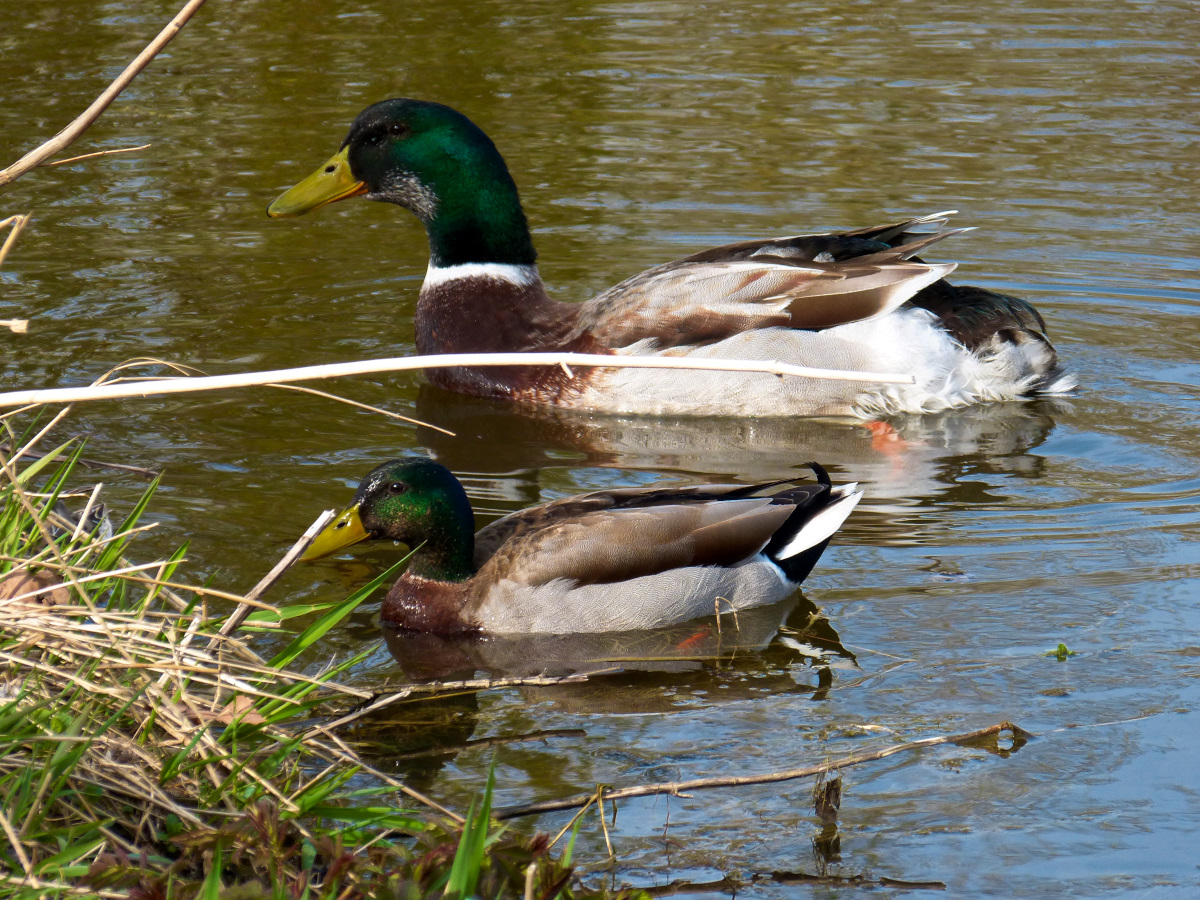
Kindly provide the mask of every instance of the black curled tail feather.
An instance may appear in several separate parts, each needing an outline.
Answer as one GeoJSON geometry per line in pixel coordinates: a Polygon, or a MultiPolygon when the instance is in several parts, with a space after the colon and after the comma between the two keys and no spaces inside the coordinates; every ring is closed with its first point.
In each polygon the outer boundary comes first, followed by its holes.
{"type": "Polygon", "coordinates": [[[1026,393],[1062,393],[1073,388],[1073,382],[1060,365],[1057,352],[1045,333],[1045,322],[1034,306],[1024,299],[975,286],[951,284],[944,279],[922,289],[908,303],[933,313],[951,337],[970,351],[984,355],[996,350],[997,344],[1022,345],[1036,345],[1038,352],[1029,354],[1031,378],[1026,393]]]}
{"type": "Polygon", "coordinates": [[[974,286],[956,286],[943,279],[919,291],[909,302],[914,306],[925,309],[937,316],[944,328],[962,345],[973,351],[983,348],[998,332],[1015,330],[1030,333],[1047,342],[1044,334],[1045,324],[1041,316],[1033,306],[1023,299],[974,286]]]}

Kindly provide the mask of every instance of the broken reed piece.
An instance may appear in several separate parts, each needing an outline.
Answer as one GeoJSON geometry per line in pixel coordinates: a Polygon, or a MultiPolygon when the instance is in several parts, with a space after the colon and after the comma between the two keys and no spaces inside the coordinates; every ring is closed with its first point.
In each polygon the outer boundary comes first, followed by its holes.
{"type": "MultiPolygon", "coordinates": [[[[0,228],[11,226],[9,233],[0,247],[0,266],[2,266],[7,256],[20,234],[31,218],[31,213],[13,215],[0,221],[0,228]]],[[[23,320],[10,320],[15,323],[23,320]]]]}
{"type": "MultiPolygon", "coordinates": [[[[16,240],[31,218],[31,213],[10,216],[0,222],[0,228],[11,226],[8,234],[0,247],[0,266],[2,266],[16,240]]],[[[14,334],[27,334],[29,319],[9,319],[0,321],[0,327],[6,327],[14,334]]]]}
{"type": "Polygon", "coordinates": [[[148,143],[142,145],[104,150],[92,152],[60,160],[49,160],[42,162],[38,166],[47,167],[60,166],[93,158],[135,152],[149,148],[153,145],[148,143]]]}

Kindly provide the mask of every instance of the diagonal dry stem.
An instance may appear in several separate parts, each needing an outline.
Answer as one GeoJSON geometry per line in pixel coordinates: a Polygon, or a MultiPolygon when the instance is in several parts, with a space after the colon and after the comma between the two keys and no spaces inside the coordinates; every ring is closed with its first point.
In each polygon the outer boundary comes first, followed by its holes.
{"type": "Polygon", "coordinates": [[[270,383],[265,386],[305,393],[315,396],[334,400],[357,408],[376,413],[411,424],[431,429],[452,437],[456,437],[455,433],[444,428],[404,415],[349,399],[338,395],[298,385],[270,383]]]}
{"type": "Polygon", "coordinates": [[[40,145],[0,172],[0,186],[7,184],[39,165],[77,140],[99,117],[123,90],[170,41],[203,4],[205,0],[190,0],[170,22],[85,111],[54,137],[40,145]]]}

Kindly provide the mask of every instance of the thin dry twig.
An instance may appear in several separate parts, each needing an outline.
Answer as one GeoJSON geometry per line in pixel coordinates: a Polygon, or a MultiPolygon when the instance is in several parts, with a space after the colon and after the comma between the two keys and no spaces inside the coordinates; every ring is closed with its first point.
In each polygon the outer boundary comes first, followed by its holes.
{"type": "Polygon", "coordinates": [[[564,835],[574,827],[578,820],[582,818],[590,808],[597,795],[593,794],[588,796],[588,800],[560,831],[549,844],[549,848],[553,848],[564,835]]]}
{"type": "Polygon", "coordinates": [[[49,431],[70,413],[72,408],[69,404],[61,410],[40,430],[32,437],[27,440],[23,446],[19,448],[9,460],[9,464],[15,466],[17,462],[30,453],[33,449],[49,431]]]}
{"type": "Polygon", "coordinates": [[[602,787],[598,787],[596,794],[597,809],[604,837],[609,859],[613,858],[615,854],[611,840],[607,824],[604,806],[604,793],[602,787]]]}
{"type": "Polygon", "coordinates": [[[76,885],[40,880],[33,876],[19,877],[0,872],[0,884],[11,885],[43,891],[45,896],[56,894],[79,895],[90,897],[113,898],[113,900],[125,900],[129,893],[108,890],[96,889],[90,886],[76,885]]]}
{"type": "Polygon", "coordinates": [[[37,165],[47,167],[59,166],[81,161],[97,157],[120,154],[135,152],[149,148],[151,144],[147,143],[139,146],[112,149],[93,152],[60,160],[45,161],[37,165]]]}
{"type": "Polygon", "coordinates": [[[465,824],[465,819],[422,793],[373,767],[361,759],[334,735],[329,735],[334,747],[319,741],[306,739],[306,746],[333,754],[356,767],[367,774],[387,784],[414,800],[436,811],[460,825],[465,824]]]}
{"type": "Polygon", "coordinates": [[[771,360],[708,359],[692,357],[630,356],[561,352],[557,353],[472,353],[401,357],[309,366],[254,373],[239,373],[191,378],[170,378],[100,385],[89,387],[13,391],[0,394],[0,406],[8,406],[156,396],[358,375],[437,368],[483,366],[558,366],[564,363],[586,367],[641,368],[763,373],[779,376],[886,383],[912,384],[915,380],[911,374],[813,368],[771,360]]]}
{"type": "Polygon", "coordinates": [[[301,555],[320,531],[337,516],[335,509],[322,512],[284,556],[252,590],[246,594],[239,606],[231,613],[219,631],[220,636],[228,636],[243,623],[260,596],[268,590],[294,563],[301,555]]]}
{"type": "Polygon", "coordinates": [[[26,875],[32,875],[32,864],[23,847],[22,843],[12,825],[3,808],[0,808],[0,825],[3,829],[26,875]]]}
{"type": "Polygon", "coordinates": [[[171,40],[206,0],[189,0],[168,24],[82,114],[56,135],[0,172],[0,186],[8,184],[67,147],[80,137],[99,117],[124,89],[171,40]]]}
{"type": "Polygon", "coordinates": [[[361,409],[379,414],[412,424],[432,429],[451,437],[456,437],[455,433],[444,428],[404,415],[356,401],[334,394],[298,385],[272,383],[265,386],[306,393],[312,395],[337,401],[361,409]]]}
{"type": "Polygon", "coordinates": [[[500,820],[535,814],[576,808],[596,801],[598,797],[610,800],[662,794],[681,796],[688,791],[715,788],[780,782],[818,775],[851,766],[882,759],[897,753],[948,743],[964,743],[1008,731],[1016,737],[1027,738],[1030,734],[1012,723],[1005,721],[1000,723],[970,732],[926,738],[873,751],[849,756],[817,765],[750,776],[728,776],[634,786],[578,795],[563,799],[496,809],[493,814],[500,820]]]}

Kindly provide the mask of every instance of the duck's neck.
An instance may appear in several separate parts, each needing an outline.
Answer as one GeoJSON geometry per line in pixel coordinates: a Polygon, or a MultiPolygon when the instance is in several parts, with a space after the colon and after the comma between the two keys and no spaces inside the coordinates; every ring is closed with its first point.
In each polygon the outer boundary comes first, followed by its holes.
{"type": "Polygon", "coordinates": [[[426,228],[429,241],[431,267],[440,269],[470,264],[497,264],[513,266],[532,266],[536,259],[536,253],[515,184],[501,162],[495,171],[468,173],[439,187],[432,203],[418,213],[426,228]]]}
{"type": "Polygon", "coordinates": [[[414,554],[407,567],[407,574],[432,581],[449,582],[462,582],[471,578],[476,572],[473,562],[474,544],[473,522],[459,521],[457,517],[452,521],[445,521],[434,524],[424,535],[424,542],[414,554]]]}

